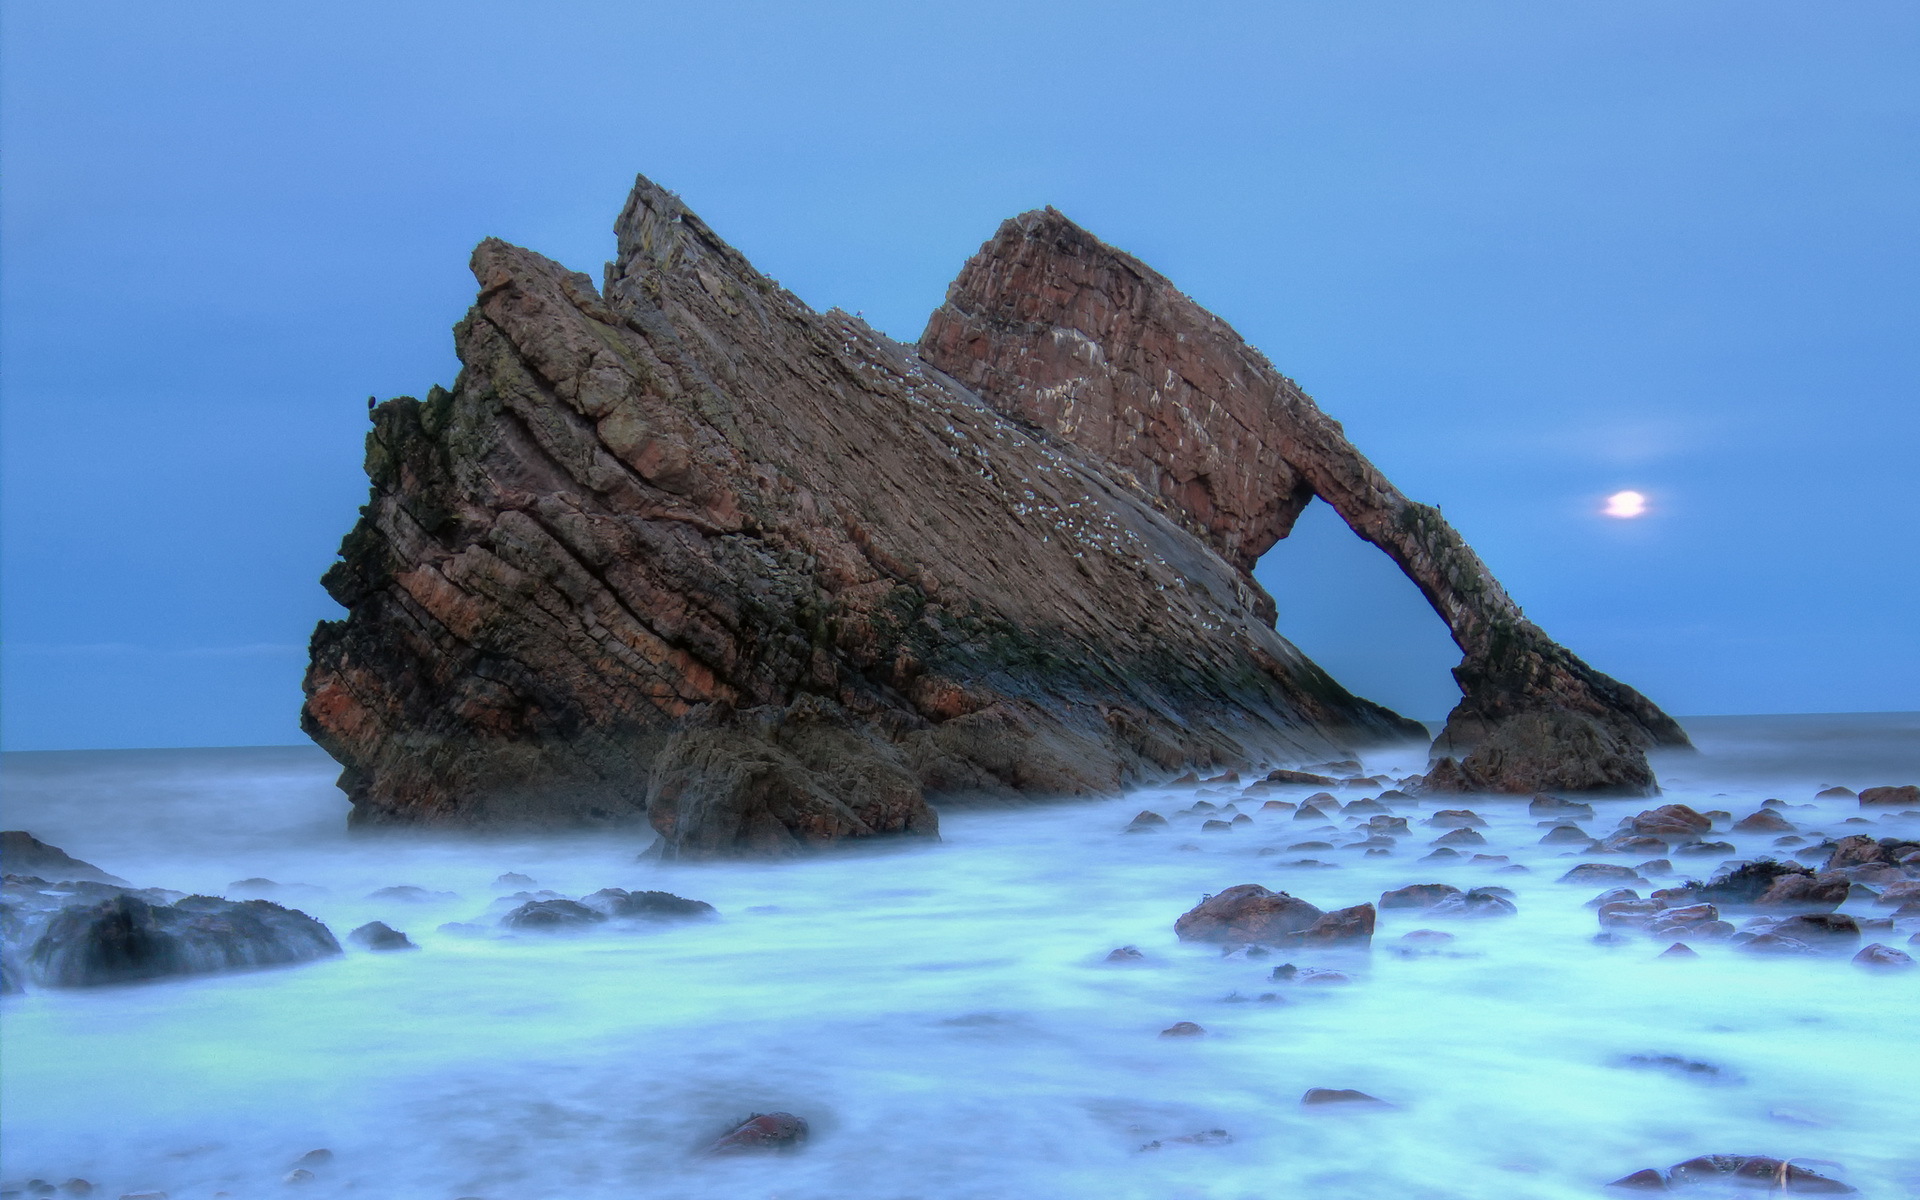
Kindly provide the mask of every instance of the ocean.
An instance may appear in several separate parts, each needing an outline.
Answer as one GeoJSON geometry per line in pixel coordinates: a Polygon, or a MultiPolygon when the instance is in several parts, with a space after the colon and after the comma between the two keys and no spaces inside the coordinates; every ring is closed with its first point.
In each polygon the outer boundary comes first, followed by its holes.
{"type": "MultiPolygon", "coordinates": [[[[1703,940],[1694,959],[1660,958],[1667,941],[1596,943],[1595,886],[1555,882],[1581,856],[1547,843],[1524,798],[1389,800],[1411,829],[1385,857],[1337,848],[1354,840],[1260,807],[1271,795],[1299,801],[1308,787],[1241,799],[1241,785],[1154,787],[1107,799],[943,811],[940,843],[767,863],[688,865],[643,859],[648,834],[491,838],[413,833],[349,834],[332,762],[312,747],[5,754],[3,822],[138,884],[217,895],[259,876],[339,935],[376,918],[409,934],[418,953],[362,951],[301,966],[110,988],[32,991],[0,1000],[0,1169],[6,1183],[85,1177],[107,1196],[160,1190],[175,1200],[280,1194],[292,1163],[315,1148],[333,1152],[300,1195],[493,1200],[704,1197],[854,1200],[1075,1197],[1588,1200],[1627,1173],[1710,1153],[1790,1155],[1875,1197],[1920,1197],[1920,970],[1873,973],[1836,956],[1761,956],[1703,940]],[[1264,958],[1176,940],[1172,922],[1206,895],[1254,882],[1332,909],[1423,882],[1510,888],[1516,915],[1468,921],[1384,910],[1370,953],[1277,951],[1264,958]],[[718,921],[547,935],[499,932],[507,871],[574,898],[604,887],[662,890],[712,903],[718,921]],[[698,1149],[750,1112],[798,1113],[812,1137],[798,1154],[714,1159],[698,1149]],[[1464,806],[1485,820],[1483,853],[1508,862],[1426,861],[1433,811],[1464,806]],[[1227,832],[1201,832],[1193,801],[1237,805],[1253,819],[1227,832]],[[1385,1104],[1302,1106],[1308,1088],[1357,1088],[1385,1104]],[[1342,971],[1345,983],[1275,982],[1280,964],[1342,971]],[[1121,832],[1142,808],[1172,822],[1154,833],[1121,832]],[[396,884],[426,889],[419,901],[369,898],[396,884]],[[1442,943],[1402,941],[1421,927],[1454,935],[1442,943]],[[1181,1020],[1205,1035],[1160,1037],[1181,1020]],[[1123,945],[1143,958],[1106,962],[1123,945]]],[[[1594,833],[1657,802],[1746,816],[1768,799],[1810,840],[1856,832],[1920,837],[1920,818],[1814,793],[1920,781],[1920,713],[1689,719],[1700,753],[1661,756],[1661,800],[1595,800],[1594,833]]],[[[1679,874],[1707,875],[1724,859],[1791,853],[1775,836],[1721,833],[1735,854],[1673,861],[1679,874]]],[[[1398,777],[1424,767],[1423,746],[1368,752],[1366,769],[1398,777]]],[[[1920,919],[1866,937],[1908,950],[1920,919]]],[[[1841,911],[1886,918],[1864,893],[1841,911]]]]}

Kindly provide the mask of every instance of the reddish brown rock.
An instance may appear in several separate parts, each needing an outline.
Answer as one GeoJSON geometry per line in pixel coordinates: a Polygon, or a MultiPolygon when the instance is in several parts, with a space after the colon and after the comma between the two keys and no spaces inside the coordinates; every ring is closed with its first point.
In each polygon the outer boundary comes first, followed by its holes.
{"type": "Polygon", "coordinates": [[[1762,808],[1736,822],[1730,829],[1735,833],[1790,833],[1795,830],[1795,826],[1772,809],[1762,808]]]}
{"type": "Polygon", "coordinates": [[[1857,797],[1861,807],[1884,806],[1920,809],[1920,785],[1870,787],[1862,790],[1857,797]]]}
{"type": "MultiPolygon", "coordinates": [[[[601,285],[527,250],[489,239],[472,256],[480,295],[454,338],[464,367],[453,388],[380,405],[366,449],[372,496],[324,583],[348,614],[313,635],[302,727],[339,761],[356,823],[605,825],[646,818],[670,858],[792,853],[849,839],[935,835],[927,796],[1099,794],[1195,765],[1341,757],[1352,744],[1420,735],[1419,726],[1352,696],[1272,630],[1273,604],[1247,574],[1252,549],[1170,504],[1129,453],[1110,458],[955,383],[941,368],[841,312],[816,313],[753,268],[670,193],[640,179],[617,223],[618,252],[601,285]]],[[[1625,738],[1633,732],[1571,657],[1515,624],[1527,649],[1478,670],[1530,669],[1625,738]]],[[[1205,433],[1213,443],[1236,428],[1223,412],[1205,433]]],[[[996,271],[991,251],[969,267],[968,281],[996,271]]],[[[1044,307],[1066,299],[1043,287],[1028,299],[1044,307]]]]}
{"type": "Polygon", "coordinates": [[[1663,959],[1699,959],[1699,954],[1683,942],[1674,942],[1656,957],[1663,959]]]}
{"type": "Polygon", "coordinates": [[[1872,969],[1889,970],[1903,970],[1912,968],[1916,961],[1905,952],[1881,943],[1872,943],[1861,949],[1851,960],[1854,965],[1872,969]]]}
{"type": "Polygon", "coordinates": [[[1461,894],[1461,889],[1442,883],[1409,885],[1383,893],[1378,900],[1379,909],[1422,909],[1429,908],[1449,897],[1461,894]]]}
{"type": "Polygon", "coordinates": [[[1644,811],[1629,819],[1627,826],[1632,832],[1646,836],[1691,839],[1710,830],[1712,826],[1712,819],[1684,805],[1675,803],[1644,811]]]}
{"type": "Polygon", "coordinates": [[[1329,946],[1370,942],[1376,923],[1376,912],[1372,903],[1366,903],[1326,913],[1307,928],[1283,935],[1275,944],[1283,946],[1329,946]]]}
{"type": "Polygon", "coordinates": [[[1302,1106],[1314,1106],[1338,1104],[1357,1104],[1385,1106],[1385,1102],[1371,1095],[1357,1090],[1321,1088],[1316,1087],[1307,1090],[1301,1101],[1302,1106]]]}
{"type": "Polygon", "coordinates": [[[1653,1191],[1658,1190],[1669,1190],[1667,1179],[1661,1172],[1650,1168],[1637,1171],[1611,1182],[1607,1186],[1620,1189],[1653,1191]]]}
{"type": "Polygon", "coordinates": [[[1201,309],[1163,277],[1049,210],[1011,219],[962,271],[920,341],[920,355],[1004,412],[1109,462],[1243,572],[1290,529],[1301,510],[1316,496],[1329,503],[1358,535],[1380,547],[1416,583],[1448,626],[1465,657],[1455,673],[1464,693],[1434,749],[1437,757],[1422,786],[1434,791],[1648,791],[1654,781],[1643,752],[1650,746],[1687,744],[1677,724],[1633,690],[1592,670],[1533,626],[1437,510],[1404,498],[1348,441],[1339,426],[1222,321],[1201,309]]]}
{"type": "Polygon", "coordinates": [[[1176,920],[1174,928],[1180,940],[1225,943],[1277,944],[1287,935],[1310,928],[1326,915],[1314,905],[1283,892],[1273,892],[1255,883],[1234,886],[1207,898],[1176,920]]]}
{"type": "Polygon", "coordinates": [[[708,1146],[705,1151],[708,1156],[723,1157],[749,1154],[789,1152],[797,1149],[806,1142],[810,1128],[805,1120],[791,1113],[776,1112],[767,1114],[753,1114],[708,1146]]]}

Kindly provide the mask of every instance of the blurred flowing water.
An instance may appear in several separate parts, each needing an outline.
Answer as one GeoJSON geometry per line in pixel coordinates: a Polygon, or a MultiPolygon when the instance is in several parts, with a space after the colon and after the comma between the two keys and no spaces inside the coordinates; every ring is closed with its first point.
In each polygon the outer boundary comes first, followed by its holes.
{"type": "MultiPolygon", "coordinates": [[[[1570,864],[1518,799],[1394,804],[1414,831],[1385,859],[1342,850],[1258,853],[1312,838],[1312,825],[1263,812],[1230,833],[1201,833],[1194,817],[1152,835],[1119,832],[1141,807],[1172,816],[1197,789],[1146,789],[1122,798],[1012,809],[947,810],[940,845],[761,865],[677,866],[637,860],[646,837],[515,839],[347,835],[333,765],[315,749],[291,748],[6,755],[5,821],[138,884],[218,894],[248,876],[305,886],[277,897],[346,932],[376,917],[412,935],[419,953],[363,952],[300,967],[89,991],[35,991],[3,1001],[1,1168],[6,1179],[88,1177],[107,1195],[158,1189],[177,1199],[275,1194],[295,1157],[322,1146],[336,1157],[301,1194],[413,1198],[778,1197],[782,1200],[1063,1197],[1591,1198],[1628,1171],[1716,1152],[1821,1158],[1870,1197],[1920,1196],[1920,971],[1870,975],[1839,957],[1777,960],[1701,943],[1698,961],[1657,960],[1665,942],[1594,945],[1593,887],[1554,882],[1570,864]],[[1449,923],[1387,911],[1367,957],[1287,954],[1254,961],[1174,940],[1172,920],[1206,894],[1253,881],[1333,909],[1408,883],[1500,884],[1516,891],[1517,917],[1449,923]],[[706,924],[474,939],[435,932],[439,924],[497,918],[495,877],[511,870],[573,897],[607,886],[659,889],[712,902],[723,918],[706,924]],[[694,1151],[747,1112],[789,1110],[812,1122],[812,1143],[793,1156],[709,1161],[694,1151]],[[1419,824],[1431,810],[1465,804],[1487,819],[1487,847],[1531,871],[1417,861],[1443,830],[1419,824]],[[1308,1087],[1359,1088],[1395,1106],[1358,1112],[1302,1108],[1308,1087]],[[1616,1065],[1627,1054],[1675,1055],[1716,1065],[1720,1082],[1616,1065]],[[1352,972],[1349,986],[1286,986],[1267,977],[1284,960],[1352,972]],[[1400,957],[1398,938],[1424,925],[1457,935],[1441,954],[1400,957]],[[417,905],[366,897],[403,883],[455,895],[417,905]],[[1216,1128],[1232,1143],[1194,1146],[1169,1140],[1216,1128]],[[1183,1019],[1206,1027],[1201,1039],[1157,1036],[1183,1019]],[[1142,949],[1143,964],[1103,962],[1121,944],[1142,949]],[[1282,867],[1308,856],[1338,868],[1282,867]]],[[[1689,722],[1703,753],[1660,763],[1666,799],[1742,816],[1773,796],[1804,831],[1917,835],[1919,821],[1811,797],[1822,786],[1920,782],[1920,714],[1705,719],[1689,722]]],[[[1367,756],[1367,768],[1400,776],[1424,765],[1419,746],[1367,756]]],[[[1598,801],[1596,833],[1649,802],[1598,801]]],[[[1748,857],[1770,850],[1771,836],[1719,835],[1748,857]]],[[[1675,861],[1704,875],[1718,859],[1675,861]]]]}

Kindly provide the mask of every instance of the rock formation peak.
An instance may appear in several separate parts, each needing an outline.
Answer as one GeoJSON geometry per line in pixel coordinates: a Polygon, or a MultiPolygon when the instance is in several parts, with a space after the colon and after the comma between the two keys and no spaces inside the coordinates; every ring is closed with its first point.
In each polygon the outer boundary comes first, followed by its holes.
{"type": "Polygon", "coordinates": [[[642,177],[621,214],[602,286],[531,251],[488,239],[472,255],[479,299],[454,331],[463,369],[453,388],[380,404],[367,447],[372,496],[324,582],[348,614],[315,630],[302,725],[338,759],[357,823],[574,824],[649,819],[671,857],[789,852],[842,839],[935,831],[927,796],[1094,794],[1193,765],[1327,757],[1368,741],[1424,735],[1418,726],[1348,693],[1272,629],[1273,605],[1250,568],[1317,495],[1403,565],[1447,620],[1467,657],[1438,786],[1534,788],[1550,759],[1576,741],[1585,774],[1556,786],[1646,786],[1644,747],[1681,735],[1650,703],[1582,665],[1527,622],[1436,512],[1401,498],[1303,394],[1231,331],[1156,274],[1048,209],[1014,218],[968,263],[916,349],[895,343],[843,312],[817,313],[761,274],[672,195],[642,177]]]}

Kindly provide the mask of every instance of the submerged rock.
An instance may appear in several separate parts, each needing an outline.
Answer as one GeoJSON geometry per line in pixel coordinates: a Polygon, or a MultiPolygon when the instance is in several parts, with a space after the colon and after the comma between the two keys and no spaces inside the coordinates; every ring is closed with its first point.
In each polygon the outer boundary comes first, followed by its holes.
{"type": "Polygon", "coordinates": [[[1912,968],[1915,964],[1914,958],[1899,949],[1880,943],[1872,943],[1861,949],[1851,960],[1854,965],[1866,968],[1882,970],[1903,970],[1912,968]]]}
{"type": "Polygon", "coordinates": [[[54,987],[89,987],[305,962],[340,954],[340,946],[325,926],[307,915],[264,900],[233,901],[193,895],[168,905],[155,905],[131,894],[122,894],[97,904],[69,906],[53,916],[28,952],[27,965],[37,983],[54,987]]]}
{"type": "Polygon", "coordinates": [[[1386,1102],[1361,1091],[1350,1089],[1337,1089],[1316,1087],[1308,1089],[1303,1095],[1300,1103],[1304,1106],[1314,1106],[1344,1104],[1354,1104],[1387,1107],[1386,1102]]]}
{"type": "Polygon", "coordinates": [[[803,1119],[786,1111],[765,1114],[753,1113],[707,1146],[703,1153],[710,1157],[726,1157],[749,1154],[791,1152],[803,1146],[810,1134],[808,1123],[803,1119]]]}
{"type": "Polygon", "coordinates": [[[1205,1036],[1206,1030],[1195,1022],[1181,1021],[1161,1031],[1159,1036],[1163,1038],[1184,1038],[1205,1036]]]}
{"type": "Polygon", "coordinates": [[[719,917],[717,910],[707,902],[689,899],[661,891],[644,891],[630,892],[616,888],[606,888],[584,898],[582,902],[612,917],[659,921],[707,920],[719,917]]]}

